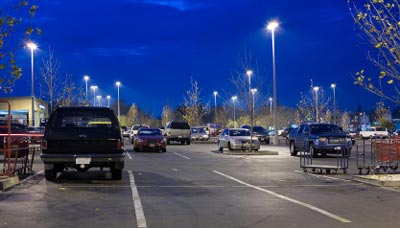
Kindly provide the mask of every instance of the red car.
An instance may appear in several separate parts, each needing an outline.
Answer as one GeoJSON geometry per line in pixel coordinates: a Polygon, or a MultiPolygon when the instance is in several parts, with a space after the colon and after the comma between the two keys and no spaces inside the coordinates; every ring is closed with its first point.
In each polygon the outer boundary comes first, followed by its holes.
{"type": "MultiPolygon", "coordinates": [[[[11,157],[16,157],[16,155],[19,157],[27,156],[29,153],[29,145],[30,139],[27,132],[26,127],[25,125],[11,123],[11,157]]],[[[4,123],[0,123],[0,149],[1,153],[5,153],[7,147],[8,133],[8,129],[6,124],[4,123]]]]}
{"type": "Polygon", "coordinates": [[[160,129],[156,128],[141,128],[138,132],[136,138],[134,142],[134,148],[133,146],[134,151],[154,150],[157,151],[166,152],[166,141],[160,129]]]}

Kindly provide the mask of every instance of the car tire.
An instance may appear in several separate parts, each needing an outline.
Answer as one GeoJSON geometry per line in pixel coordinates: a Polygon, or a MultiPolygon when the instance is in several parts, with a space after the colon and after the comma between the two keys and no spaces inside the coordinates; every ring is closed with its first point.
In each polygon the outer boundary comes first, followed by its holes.
{"type": "Polygon", "coordinates": [[[190,145],[191,143],[190,139],[189,141],[188,139],[186,142],[187,145],[190,145]]]}
{"type": "Polygon", "coordinates": [[[231,150],[232,150],[232,149],[229,141],[228,143],[228,149],[231,150]]]}
{"type": "Polygon", "coordinates": [[[166,148],[163,148],[162,151],[164,154],[166,152],[166,148]]]}
{"type": "Polygon", "coordinates": [[[184,145],[185,143],[186,142],[182,140],[180,143],[182,144],[180,145],[184,145]]]}
{"type": "Polygon", "coordinates": [[[314,158],[318,157],[318,154],[313,144],[310,144],[309,149],[310,156],[312,156],[314,158]]]}
{"type": "Polygon", "coordinates": [[[293,141],[290,141],[289,145],[290,153],[291,156],[296,156],[298,151],[297,150],[293,141]]]}
{"type": "Polygon", "coordinates": [[[111,170],[111,178],[114,180],[121,180],[122,178],[122,170],[118,169],[115,169],[111,170]]]}
{"type": "Polygon", "coordinates": [[[49,169],[44,171],[46,180],[51,181],[55,180],[56,179],[57,173],[54,169],[49,169]]]}

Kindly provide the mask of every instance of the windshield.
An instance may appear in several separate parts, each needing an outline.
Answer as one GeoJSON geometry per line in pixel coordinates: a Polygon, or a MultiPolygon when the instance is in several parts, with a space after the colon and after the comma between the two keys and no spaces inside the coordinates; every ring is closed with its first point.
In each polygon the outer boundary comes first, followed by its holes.
{"type": "Polygon", "coordinates": [[[230,130],[229,132],[229,136],[250,136],[250,131],[246,130],[230,130]]]}
{"type": "Polygon", "coordinates": [[[310,128],[310,133],[312,134],[316,134],[333,133],[339,133],[341,132],[337,126],[335,125],[311,125],[310,128]]]}
{"type": "Polygon", "coordinates": [[[138,134],[140,136],[151,136],[162,135],[161,131],[158,129],[143,129],[139,131],[138,134]]]}

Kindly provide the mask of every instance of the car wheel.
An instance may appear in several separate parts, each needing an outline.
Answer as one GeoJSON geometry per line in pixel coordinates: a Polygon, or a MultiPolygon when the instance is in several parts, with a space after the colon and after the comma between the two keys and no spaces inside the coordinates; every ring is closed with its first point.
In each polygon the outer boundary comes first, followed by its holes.
{"type": "Polygon", "coordinates": [[[170,145],[170,140],[167,139],[166,141],[167,145],[170,145]]]}
{"type": "Polygon", "coordinates": [[[163,147],[162,152],[166,152],[166,148],[164,148],[163,147]]]}
{"type": "Polygon", "coordinates": [[[187,145],[190,145],[191,143],[190,139],[189,141],[188,139],[186,142],[187,145]]]}
{"type": "Polygon", "coordinates": [[[232,150],[232,149],[229,141],[228,143],[228,149],[231,150],[232,150]]]}
{"type": "Polygon", "coordinates": [[[118,170],[113,169],[112,171],[111,169],[111,176],[113,180],[121,180],[122,178],[122,170],[116,169],[118,170]]]}
{"type": "Polygon", "coordinates": [[[290,141],[289,145],[290,149],[290,155],[292,156],[296,156],[297,155],[297,151],[295,145],[293,141],[290,141]]]}
{"type": "Polygon", "coordinates": [[[50,170],[46,170],[44,171],[46,180],[51,181],[55,180],[57,175],[57,172],[53,169],[48,169],[50,170]]]}

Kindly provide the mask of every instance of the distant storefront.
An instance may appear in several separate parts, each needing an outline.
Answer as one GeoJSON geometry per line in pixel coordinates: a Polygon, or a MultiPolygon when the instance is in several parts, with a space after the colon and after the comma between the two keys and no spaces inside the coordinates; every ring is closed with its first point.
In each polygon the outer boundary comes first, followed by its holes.
{"type": "MultiPolygon", "coordinates": [[[[16,122],[27,125],[32,126],[32,97],[7,97],[5,98],[0,98],[0,119],[7,118],[8,112],[8,106],[7,102],[9,102],[10,106],[11,119],[16,122]]],[[[34,122],[35,126],[39,126],[42,123],[44,123],[45,119],[48,118],[48,103],[40,99],[35,98],[34,103],[34,118],[35,118],[34,122]]]]}

